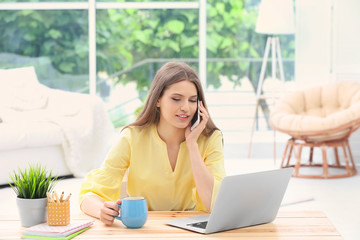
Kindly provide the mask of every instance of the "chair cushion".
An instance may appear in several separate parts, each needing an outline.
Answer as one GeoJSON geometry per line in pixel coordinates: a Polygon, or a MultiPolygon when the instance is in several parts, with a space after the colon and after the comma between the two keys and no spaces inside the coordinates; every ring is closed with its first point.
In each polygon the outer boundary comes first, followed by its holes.
{"type": "Polygon", "coordinates": [[[342,137],[349,131],[344,129],[342,133],[330,133],[332,129],[338,128],[344,125],[352,122],[360,118],[360,84],[353,82],[337,82],[301,90],[291,93],[285,96],[276,103],[270,114],[270,122],[273,127],[281,131],[287,132],[293,136],[308,135],[317,135],[315,132],[327,131],[324,135],[313,138],[319,140],[322,138],[331,139],[337,139],[342,137]],[[306,134],[310,132],[314,132],[312,134],[306,134]],[[297,132],[291,134],[289,132],[297,132]]]}

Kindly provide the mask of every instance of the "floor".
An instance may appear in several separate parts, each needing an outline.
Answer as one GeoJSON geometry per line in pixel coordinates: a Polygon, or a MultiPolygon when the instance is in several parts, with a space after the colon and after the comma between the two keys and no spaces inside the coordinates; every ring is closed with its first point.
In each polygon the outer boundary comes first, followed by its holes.
{"type": "MultiPolygon", "coordinates": [[[[291,178],[281,208],[285,210],[322,210],[329,218],[345,240],[356,240],[360,239],[360,189],[360,174],[352,177],[339,179],[309,179],[291,178]]],[[[272,169],[278,167],[279,161],[274,162],[273,158],[259,158],[255,157],[251,158],[243,157],[238,157],[229,147],[225,153],[225,166],[228,175],[272,169]]],[[[80,211],[77,204],[77,195],[82,179],[76,178],[62,180],[56,185],[57,192],[65,191],[65,194],[70,192],[72,193],[71,210],[72,213],[80,211]]],[[[16,202],[16,197],[11,188],[0,188],[0,212],[5,214],[17,211],[16,202]]]]}

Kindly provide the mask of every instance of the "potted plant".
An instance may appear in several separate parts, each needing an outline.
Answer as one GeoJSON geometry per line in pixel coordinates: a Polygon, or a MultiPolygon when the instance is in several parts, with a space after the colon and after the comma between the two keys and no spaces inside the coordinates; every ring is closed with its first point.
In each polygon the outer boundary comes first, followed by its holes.
{"type": "Polygon", "coordinates": [[[51,192],[59,178],[52,176],[52,170],[47,176],[47,170],[39,164],[29,164],[29,168],[22,170],[19,168],[17,172],[15,170],[12,175],[10,173],[10,178],[13,183],[9,183],[12,188],[15,192],[17,196],[17,204],[21,220],[22,226],[27,227],[32,226],[46,221],[47,192],[51,192]]]}

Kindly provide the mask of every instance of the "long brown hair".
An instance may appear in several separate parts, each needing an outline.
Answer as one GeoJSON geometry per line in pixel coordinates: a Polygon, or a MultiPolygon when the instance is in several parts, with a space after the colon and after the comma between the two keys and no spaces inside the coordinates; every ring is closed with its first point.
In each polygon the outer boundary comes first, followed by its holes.
{"type": "MultiPolygon", "coordinates": [[[[160,119],[160,111],[158,110],[156,105],[159,98],[161,98],[165,90],[171,85],[178,82],[183,81],[189,81],[193,83],[196,87],[199,100],[201,100],[205,108],[208,109],[206,103],[202,86],[200,81],[196,73],[190,66],[185,63],[181,62],[168,62],[161,67],[156,74],[151,86],[145,105],[143,109],[136,120],[132,123],[126,126],[125,128],[131,126],[147,127],[158,123],[160,119]]],[[[206,136],[210,136],[217,128],[209,115],[209,119],[203,132],[206,136]]]]}

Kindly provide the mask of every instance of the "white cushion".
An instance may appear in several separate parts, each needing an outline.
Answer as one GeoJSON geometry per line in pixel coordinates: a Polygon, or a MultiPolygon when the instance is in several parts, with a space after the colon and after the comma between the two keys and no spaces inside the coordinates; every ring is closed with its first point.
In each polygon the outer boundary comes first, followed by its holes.
{"type": "Polygon", "coordinates": [[[19,110],[29,110],[40,109],[46,106],[48,98],[46,88],[39,83],[36,75],[34,67],[25,67],[24,68],[4,69],[0,70],[0,106],[11,108],[19,110]]]}
{"type": "Polygon", "coordinates": [[[34,67],[30,66],[31,67],[27,67],[8,69],[0,69],[0,88],[11,88],[26,87],[30,87],[39,84],[34,67]]]}

